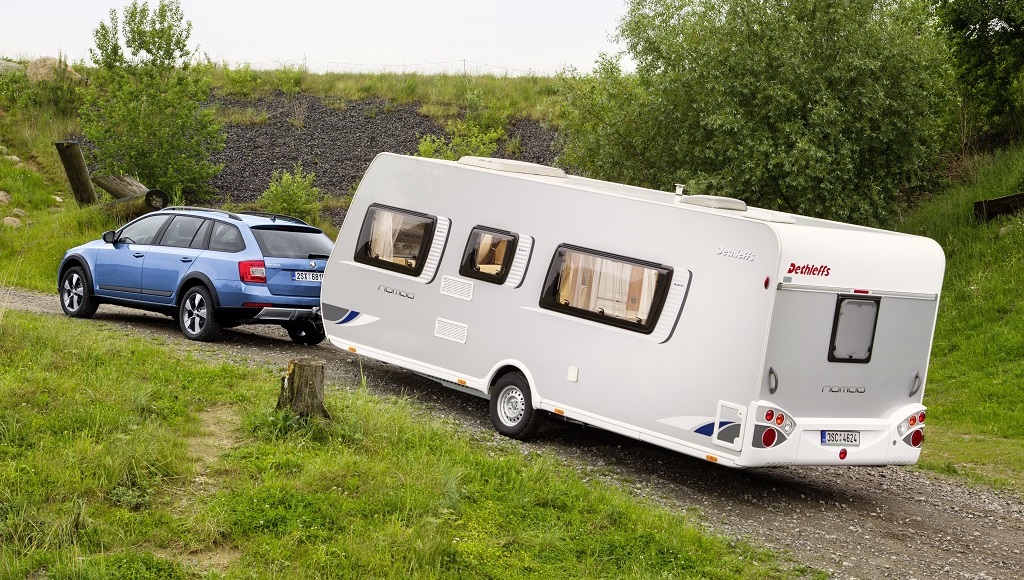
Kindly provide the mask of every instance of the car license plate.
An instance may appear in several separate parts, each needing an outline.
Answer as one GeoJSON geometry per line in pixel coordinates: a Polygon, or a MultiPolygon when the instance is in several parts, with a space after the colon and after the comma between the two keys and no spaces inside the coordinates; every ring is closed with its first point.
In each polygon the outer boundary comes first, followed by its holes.
{"type": "Polygon", "coordinates": [[[821,430],[821,444],[828,446],[859,446],[860,442],[860,431],[833,431],[821,430]]]}
{"type": "Polygon", "coordinates": [[[293,280],[298,281],[309,281],[322,282],[323,278],[323,273],[321,272],[297,271],[293,273],[293,280]]]}

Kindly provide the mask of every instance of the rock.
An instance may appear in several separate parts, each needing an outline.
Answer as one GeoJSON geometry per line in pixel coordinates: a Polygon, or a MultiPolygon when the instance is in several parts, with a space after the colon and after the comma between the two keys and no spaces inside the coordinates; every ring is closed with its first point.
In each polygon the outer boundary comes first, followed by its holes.
{"type": "Polygon", "coordinates": [[[0,145],[0,156],[6,156],[9,152],[8,148],[6,146],[0,145]]]}
{"type": "Polygon", "coordinates": [[[51,196],[54,201],[58,203],[63,203],[64,199],[61,197],[57,195],[53,195],[51,196]]]}
{"type": "Polygon", "coordinates": [[[27,212],[19,208],[16,208],[10,213],[14,216],[18,218],[27,218],[28,216],[27,212]]]}
{"type": "Polygon", "coordinates": [[[1014,229],[1014,225],[1008,225],[1001,228],[998,232],[998,237],[1004,237],[1012,233],[1014,229]]]}
{"type": "Polygon", "coordinates": [[[12,164],[16,164],[21,162],[20,158],[14,155],[6,155],[1,158],[5,160],[6,160],[12,163],[12,164]]]}
{"type": "Polygon", "coordinates": [[[12,216],[3,218],[2,222],[3,226],[15,229],[19,228],[23,225],[21,220],[12,216]]]}
{"type": "Polygon", "coordinates": [[[1,190],[0,191],[0,204],[6,204],[10,203],[11,199],[11,197],[9,193],[5,191],[1,190]]]}
{"type": "MultiPolygon", "coordinates": [[[[43,81],[52,81],[57,79],[60,62],[58,59],[51,57],[43,57],[30,62],[27,67],[26,72],[28,79],[31,83],[37,83],[43,81]]],[[[77,81],[81,79],[81,76],[71,68],[71,66],[65,63],[64,66],[67,79],[77,81]]]]}
{"type": "Polygon", "coordinates": [[[0,60],[0,75],[8,74],[9,73],[24,70],[25,66],[19,63],[4,60],[0,60]]]}

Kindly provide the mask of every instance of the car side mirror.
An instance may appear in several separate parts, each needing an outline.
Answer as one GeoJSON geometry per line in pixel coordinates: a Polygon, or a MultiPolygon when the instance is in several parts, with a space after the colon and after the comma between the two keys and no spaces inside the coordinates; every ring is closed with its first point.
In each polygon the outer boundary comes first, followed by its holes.
{"type": "Polygon", "coordinates": [[[106,243],[114,243],[116,239],[114,231],[105,231],[102,235],[102,240],[106,243]]]}

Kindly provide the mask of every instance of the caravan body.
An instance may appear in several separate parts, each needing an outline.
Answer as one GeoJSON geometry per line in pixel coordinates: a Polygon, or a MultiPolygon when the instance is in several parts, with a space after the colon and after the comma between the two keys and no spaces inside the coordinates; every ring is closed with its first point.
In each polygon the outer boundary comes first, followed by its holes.
{"type": "Polygon", "coordinates": [[[930,239],[746,207],[738,200],[679,195],[566,175],[559,169],[512,161],[470,158],[455,162],[382,154],[375,159],[359,185],[325,272],[321,300],[327,337],[340,348],[413,370],[447,385],[491,398],[491,415],[499,431],[517,437],[529,435],[543,411],[729,466],[797,464],[906,464],[918,460],[925,416],[922,400],[944,266],[942,249],[930,239]]]}

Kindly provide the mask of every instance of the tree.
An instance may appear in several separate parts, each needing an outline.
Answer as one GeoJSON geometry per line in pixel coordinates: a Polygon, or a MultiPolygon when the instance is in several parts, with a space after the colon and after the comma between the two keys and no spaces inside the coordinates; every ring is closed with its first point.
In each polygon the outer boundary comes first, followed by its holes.
{"type": "Polygon", "coordinates": [[[966,100],[965,107],[976,120],[968,129],[972,136],[988,137],[998,141],[1017,136],[1024,127],[1024,0],[937,0],[937,12],[951,45],[960,84],[966,100]]]}
{"type": "Polygon", "coordinates": [[[117,11],[110,9],[109,22],[102,22],[94,32],[96,47],[89,55],[98,68],[80,113],[85,137],[96,147],[91,155],[100,173],[133,175],[149,187],[162,189],[174,197],[199,198],[209,191],[209,180],[222,168],[210,162],[210,156],[224,146],[225,138],[212,110],[204,105],[210,93],[206,65],[194,62],[195,53],[188,45],[192,25],[185,20],[177,0],[161,0],[152,11],[147,2],[134,1],[124,9],[123,23],[119,23],[117,11]]]}
{"type": "Polygon", "coordinates": [[[571,70],[563,73],[564,104],[559,115],[564,148],[559,163],[594,177],[659,189],[672,189],[675,183],[687,184],[689,193],[731,195],[761,207],[866,224],[884,224],[896,206],[899,194],[920,186],[934,168],[945,133],[948,105],[949,59],[923,0],[631,0],[617,33],[636,65],[636,73],[623,73],[619,57],[603,56],[590,76],[571,70]]]}

